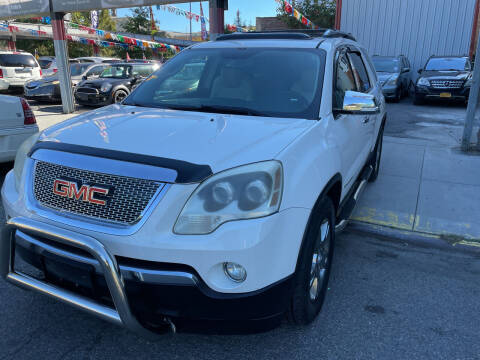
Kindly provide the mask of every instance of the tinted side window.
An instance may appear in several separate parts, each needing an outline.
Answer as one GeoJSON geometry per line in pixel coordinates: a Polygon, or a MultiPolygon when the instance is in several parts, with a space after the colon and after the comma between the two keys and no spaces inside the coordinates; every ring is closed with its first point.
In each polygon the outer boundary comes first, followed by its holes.
{"type": "Polygon", "coordinates": [[[358,53],[350,53],[349,55],[358,81],[358,85],[359,91],[363,92],[367,92],[371,87],[370,82],[368,75],[368,73],[363,62],[363,61],[358,53]]]}
{"type": "Polygon", "coordinates": [[[336,65],[336,76],[334,88],[333,105],[333,109],[343,109],[343,104],[344,99],[346,91],[357,91],[357,88],[353,71],[349,61],[346,55],[342,54],[339,58],[336,65]]]}
{"type": "Polygon", "coordinates": [[[94,67],[88,71],[87,76],[100,76],[102,72],[103,72],[106,67],[104,66],[97,66],[95,67],[94,67]]]}
{"type": "Polygon", "coordinates": [[[153,66],[151,65],[144,65],[142,66],[133,66],[133,76],[138,75],[142,77],[146,77],[153,73],[153,66]]]}

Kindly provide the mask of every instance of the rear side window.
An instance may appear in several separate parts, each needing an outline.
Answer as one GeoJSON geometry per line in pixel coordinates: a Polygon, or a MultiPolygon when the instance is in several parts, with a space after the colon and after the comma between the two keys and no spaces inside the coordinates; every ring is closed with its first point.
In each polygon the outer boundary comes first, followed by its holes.
{"type": "Polygon", "coordinates": [[[346,91],[357,91],[357,85],[356,87],[355,77],[351,66],[346,54],[341,54],[336,65],[336,76],[334,88],[333,105],[333,109],[343,109],[343,103],[346,91]]]}
{"type": "Polygon", "coordinates": [[[41,68],[44,69],[48,69],[51,65],[53,61],[51,60],[40,59],[38,62],[39,62],[41,68]]]}
{"type": "Polygon", "coordinates": [[[138,75],[142,77],[146,77],[153,73],[154,70],[152,65],[144,65],[142,66],[133,66],[133,76],[138,75]]]}
{"type": "Polygon", "coordinates": [[[363,61],[358,53],[350,53],[349,55],[353,66],[356,77],[358,81],[358,85],[359,91],[364,92],[368,92],[368,91],[371,87],[370,82],[366,68],[363,62],[363,61]]]}
{"type": "Polygon", "coordinates": [[[34,67],[32,68],[38,67],[34,57],[32,55],[26,54],[0,54],[0,66],[9,67],[34,67]]]}

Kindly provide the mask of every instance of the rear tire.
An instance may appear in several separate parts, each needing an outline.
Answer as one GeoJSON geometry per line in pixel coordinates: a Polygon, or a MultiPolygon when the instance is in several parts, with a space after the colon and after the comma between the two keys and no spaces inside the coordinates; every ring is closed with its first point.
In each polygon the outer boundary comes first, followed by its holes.
{"type": "Polygon", "coordinates": [[[295,276],[293,293],[291,303],[287,315],[290,322],[297,325],[306,325],[313,321],[320,311],[324,301],[328,287],[328,283],[333,256],[335,237],[335,210],[332,200],[328,197],[324,197],[316,206],[308,225],[295,276]]]}
{"type": "Polygon", "coordinates": [[[381,162],[381,157],[383,149],[383,143],[384,127],[383,124],[380,130],[372,159],[371,165],[373,169],[373,171],[368,180],[370,182],[375,182],[378,176],[381,162]]]}

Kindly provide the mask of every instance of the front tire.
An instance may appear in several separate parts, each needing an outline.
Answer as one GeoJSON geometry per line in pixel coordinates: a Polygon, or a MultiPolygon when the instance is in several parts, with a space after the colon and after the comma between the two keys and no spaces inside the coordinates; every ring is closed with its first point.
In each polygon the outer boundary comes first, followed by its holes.
{"type": "Polygon", "coordinates": [[[299,262],[295,276],[293,293],[290,307],[287,316],[292,324],[305,325],[313,321],[320,311],[324,302],[327,290],[333,256],[335,237],[335,211],[333,203],[329,197],[325,197],[317,204],[309,222],[301,252],[299,256],[299,262]]]}
{"type": "Polygon", "coordinates": [[[118,90],[114,93],[113,98],[113,102],[114,104],[121,103],[128,95],[126,91],[122,90],[118,90]]]}

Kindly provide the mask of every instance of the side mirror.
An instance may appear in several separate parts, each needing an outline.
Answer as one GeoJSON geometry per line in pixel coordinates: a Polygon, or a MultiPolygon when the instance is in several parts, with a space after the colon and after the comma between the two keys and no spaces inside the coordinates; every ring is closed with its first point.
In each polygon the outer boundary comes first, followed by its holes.
{"type": "Polygon", "coordinates": [[[352,91],[346,91],[343,103],[342,113],[353,114],[369,114],[378,113],[380,110],[373,95],[352,91]]]}
{"type": "Polygon", "coordinates": [[[410,68],[404,68],[402,72],[405,73],[406,73],[410,72],[410,68]]]}
{"type": "Polygon", "coordinates": [[[419,69],[418,72],[418,74],[421,74],[423,70],[424,69],[419,69]]]}
{"type": "Polygon", "coordinates": [[[87,80],[88,78],[87,74],[86,76],[85,74],[82,78],[82,80],[87,80]]]}

